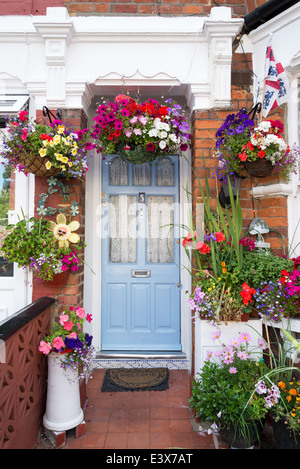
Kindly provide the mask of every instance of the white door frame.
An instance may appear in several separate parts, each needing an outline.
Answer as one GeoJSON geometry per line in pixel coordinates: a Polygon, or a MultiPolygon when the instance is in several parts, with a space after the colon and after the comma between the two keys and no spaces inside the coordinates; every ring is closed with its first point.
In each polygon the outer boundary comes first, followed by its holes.
{"type": "MultiPolygon", "coordinates": [[[[101,184],[102,170],[102,161],[101,156],[94,152],[86,178],[85,234],[85,241],[87,245],[85,252],[84,287],[84,309],[93,315],[93,320],[90,324],[91,330],[89,331],[93,336],[93,342],[97,352],[101,351],[101,269],[101,199],[102,189],[101,184]]],[[[181,269],[181,337],[182,351],[189,360],[191,357],[191,315],[187,300],[191,285],[190,275],[186,269],[181,269]]],[[[187,225],[189,210],[191,210],[191,204],[187,199],[185,190],[187,182],[190,188],[191,178],[190,153],[186,158],[180,158],[179,175],[180,205],[180,225],[187,225]]],[[[188,262],[184,249],[181,247],[180,257],[182,262],[188,262]]],[[[187,234],[181,230],[181,238],[187,234]]]]}

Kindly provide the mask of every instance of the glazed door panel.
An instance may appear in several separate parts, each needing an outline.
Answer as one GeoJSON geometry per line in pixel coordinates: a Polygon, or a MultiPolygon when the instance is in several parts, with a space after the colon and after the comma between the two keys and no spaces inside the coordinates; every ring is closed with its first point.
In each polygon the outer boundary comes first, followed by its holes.
{"type": "Polygon", "coordinates": [[[103,351],[180,351],[180,291],[178,287],[180,283],[178,230],[179,224],[178,157],[165,158],[154,164],[134,165],[124,162],[117,156],[110,161],[103,161],[102,226],[102,305],[101,338],[103,351]]]}

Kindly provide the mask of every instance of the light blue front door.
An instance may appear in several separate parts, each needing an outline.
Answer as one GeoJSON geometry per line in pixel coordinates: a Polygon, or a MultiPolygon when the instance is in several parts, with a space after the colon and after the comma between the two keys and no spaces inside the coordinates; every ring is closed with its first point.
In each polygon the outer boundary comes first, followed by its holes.
{"type": "Polygon", "coordinates": [[[178,157],[164,158],[153,164],[133,165],[116,156],[109,161],[103,160],[102,201],[102,304],[101,339],[103,351],[181,351],[180,336],[180,284],[178,227],[179,223],[178,157]]]}

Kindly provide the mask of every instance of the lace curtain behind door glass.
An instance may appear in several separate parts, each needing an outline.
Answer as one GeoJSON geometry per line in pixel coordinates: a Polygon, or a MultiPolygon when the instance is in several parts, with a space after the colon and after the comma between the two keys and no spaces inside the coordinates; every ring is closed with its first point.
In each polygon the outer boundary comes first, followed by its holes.
{"type": "Polygon", "coordinates": [[[147,209],[147,263],[169,263],[173,262],[174,252],[174,230],[171,228],[174,223],[174,198],[171,196],[148,196],[147,209]]]}
{"type": "Polygon", "coordinates": [[[136,245],[137,229],[136,224],[137,204],[137,200],[136,196],[120,195],[111,195],[109,202],[109,258],[110,262],[127,263],[132,263],[136,262],[136,245]]]}

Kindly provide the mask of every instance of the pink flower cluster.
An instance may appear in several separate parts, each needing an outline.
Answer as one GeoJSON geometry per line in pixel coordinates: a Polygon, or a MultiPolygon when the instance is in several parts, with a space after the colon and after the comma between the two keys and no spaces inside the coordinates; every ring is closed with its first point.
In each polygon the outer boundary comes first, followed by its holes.
{"type": "MultiPolygon", "coordinates": [[[[251,335],[247,333],[240,333],[238,337],[231,339],[229,345],[224,345],[222,349],[215,352],[215,356],[219,358],[225,364],[232,364],[236,356],[241,360],[246,360],[251,359],[251,355],[244,347],[248,345],[251,341],[251,335]]],[[[260,349],[264,349],[268,347],[265,342],[262,338],[258,338],[258,344],[260,349]]],[[[217,330],[211,335],[211,339],[215,341],[220,338],[221,331],[217,330]]],[[[234,374],[238,372],[237,367],[229,367],[229,373],[234,374]]],[[[207,356],[207,360],[211,360],[209,359],[212,358],[212,352],[208,350],[207,356]]]]}
{"type": "Polygon", "coordinates": [[[72,250],[69,254],[65,255],[62,259],[62,271],[65,271],[69,269],[70,267],[71,271],[78,271],[79,267],[79,259],[73,251],[72,250]]]}
{"type": "Polygon", "coordinates": [[[66,346],[66,339],[71,339],[78,340],[83,333],[82,327],[84,319],[85,321],[90,322],[93,320],[91,314],[85,314],[85,309],[79,307],[75,308],[73,307],[69,307],[67,312],[65,311],[61,314],[60,314],[58,323],[55,328],[54,336],[41,341],[39,347],[39,351],[47,356],[52,350],[57,351],[63,351],[66,346]]]}

